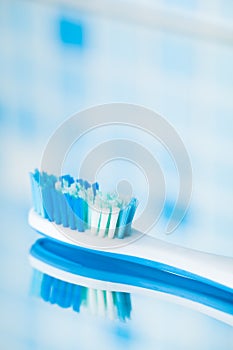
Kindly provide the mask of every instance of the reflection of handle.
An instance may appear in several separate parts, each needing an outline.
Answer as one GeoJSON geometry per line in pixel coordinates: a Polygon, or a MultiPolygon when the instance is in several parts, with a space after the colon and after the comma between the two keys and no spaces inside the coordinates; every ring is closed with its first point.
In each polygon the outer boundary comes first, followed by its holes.
{"type": "Polygon", "coordinates": [[[190,278],[193,277],[189,274],[194,274],[231,288],[233,289],[233,258],[207,253],[186,248],[175,245],[147,236],[143,236],[142,238],[127,246],[120,248],[121,252],[131,256],[135,256],[152,261],[168,265],[174,268],[174,273],[178,273],[186,276],[190,278]],[[178,269],[182,271],[175,271],[178,269]]]}

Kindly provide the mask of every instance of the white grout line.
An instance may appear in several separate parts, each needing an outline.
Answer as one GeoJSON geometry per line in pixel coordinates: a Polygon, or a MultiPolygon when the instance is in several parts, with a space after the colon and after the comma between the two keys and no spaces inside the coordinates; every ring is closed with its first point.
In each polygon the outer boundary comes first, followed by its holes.
{"type": "Polygon", "coordinates": [[[233,25],[229,22],[223,21],[198,14],[196,14],[181,10],[170,10],[159,7],[150,7],[135,3],[136,4],[113,0],[48,0],[52,3],[57,4],[65,4],[71,6],[98,16],[103,16],[112,19],[119,20],[138,25],[142,25],[148,28],[153,28],[159,30],[168,30],[179,34],[183,34],[201,39],[215,41],[230,45],[233,45],[233,25]]]}

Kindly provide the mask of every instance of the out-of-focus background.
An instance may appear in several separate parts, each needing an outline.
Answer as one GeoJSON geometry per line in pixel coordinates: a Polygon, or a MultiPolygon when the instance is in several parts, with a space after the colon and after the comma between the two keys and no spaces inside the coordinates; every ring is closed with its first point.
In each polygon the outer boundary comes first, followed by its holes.
{"type": "MultiPolygon", "coordinates": [[[[161,238],[186,246],[233,257],[233,159],[233,2],[229,0],[155,0],[98,0],[94,1],[70,0],[44,1],[0,0],[0,104],[1,230],[1,337],[4,349],[62,349],[66,348],[92,349],[92,345],[83,332],[78,332],[81,323],[71,314],[31,302],[27,295],[30,272],[27,259],[27,252],[35,237],[27,225],[27,211],[31,204],[28,172],[39,164],[45,144],[58,125],[71,115],[93,105],[114,102],[127,102],[145,106],[163,115],[175,128],[181,136],[190,156],[193,169],[193,194],[190,209],[177,234],[161,238]],[[64,331],[64,337],[58,335],[55,326],[64,331]]],[[[157,343],[159,349],[170,349],[170,345],[178,349],[229,349],[233,346],[232,330],[228,327],[174,306],[167,306],[155,301],[158,312],[152,315],[139,297],[138,306],[138,321],[128,329],[99,324],[89,320],[96,344],[118,349],[122,346],[134,349],[154,349],[157,343]],[[143,320],[152,324],[155,317],[159,330],[155,335],[151,326],[140,332],[137,327],[143,327],[143,320]],[[178,324],[165,327],[172,314],[179,318],[178,324]],[[181,328],[188,325],[196,330],[185,336],[181,328]]],[[[165,221],[169,218],[175,200],[172,189],[167,195],[163,215],[165,221]]],[[[89,328],[83,320],[83,331],[89,328]]]]}

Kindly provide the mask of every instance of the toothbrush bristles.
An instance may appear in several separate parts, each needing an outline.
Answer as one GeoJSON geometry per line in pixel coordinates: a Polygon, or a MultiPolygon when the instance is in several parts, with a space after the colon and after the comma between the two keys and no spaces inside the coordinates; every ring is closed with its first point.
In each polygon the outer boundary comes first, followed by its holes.
{"type": "Polygon", "coordinates": [[[135,197],[127,201],[118,197],[116,193],[110,194],[104,194],[100,191],[98,183],[91,184],[87,181],[82,179],[75,179],[69,175],[65,175],[58,177],[50,175],[45,172],[40,172],[36,169],[34,173],[30,173],[31,186],[32,190],[32,195],[34,210],[42,217],[59,225],[61,224],[65,227],[82,232],[87,231],[101,238],[107,238],[111,239],[116,238],[121,239],[131,234],[131,226],[138,203],[135,197]]]}

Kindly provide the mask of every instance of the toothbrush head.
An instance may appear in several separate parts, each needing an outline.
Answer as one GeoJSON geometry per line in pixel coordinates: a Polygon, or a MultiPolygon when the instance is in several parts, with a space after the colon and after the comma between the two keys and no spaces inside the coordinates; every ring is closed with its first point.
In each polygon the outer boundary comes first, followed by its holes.
{"type": "Polygon", "coordinates": [[[34,210],[42,217],[57,224],[81,232],[87,231],[92,235],[102,238],[107,237],[111,239],[117,238],[121,239],[131,235],[131,226],[138,203],[136,198],[125,199],[121,198],[115,193],[110,193],[104,194],[100,191],[98,183],[91,184],[83,179],[74,179],[69,175],[65,175],[58,178],[54,175],[50,175],[45,172],[40,172],[36,169],[33,173],[30,173],[31,185],[34,210]]]}

